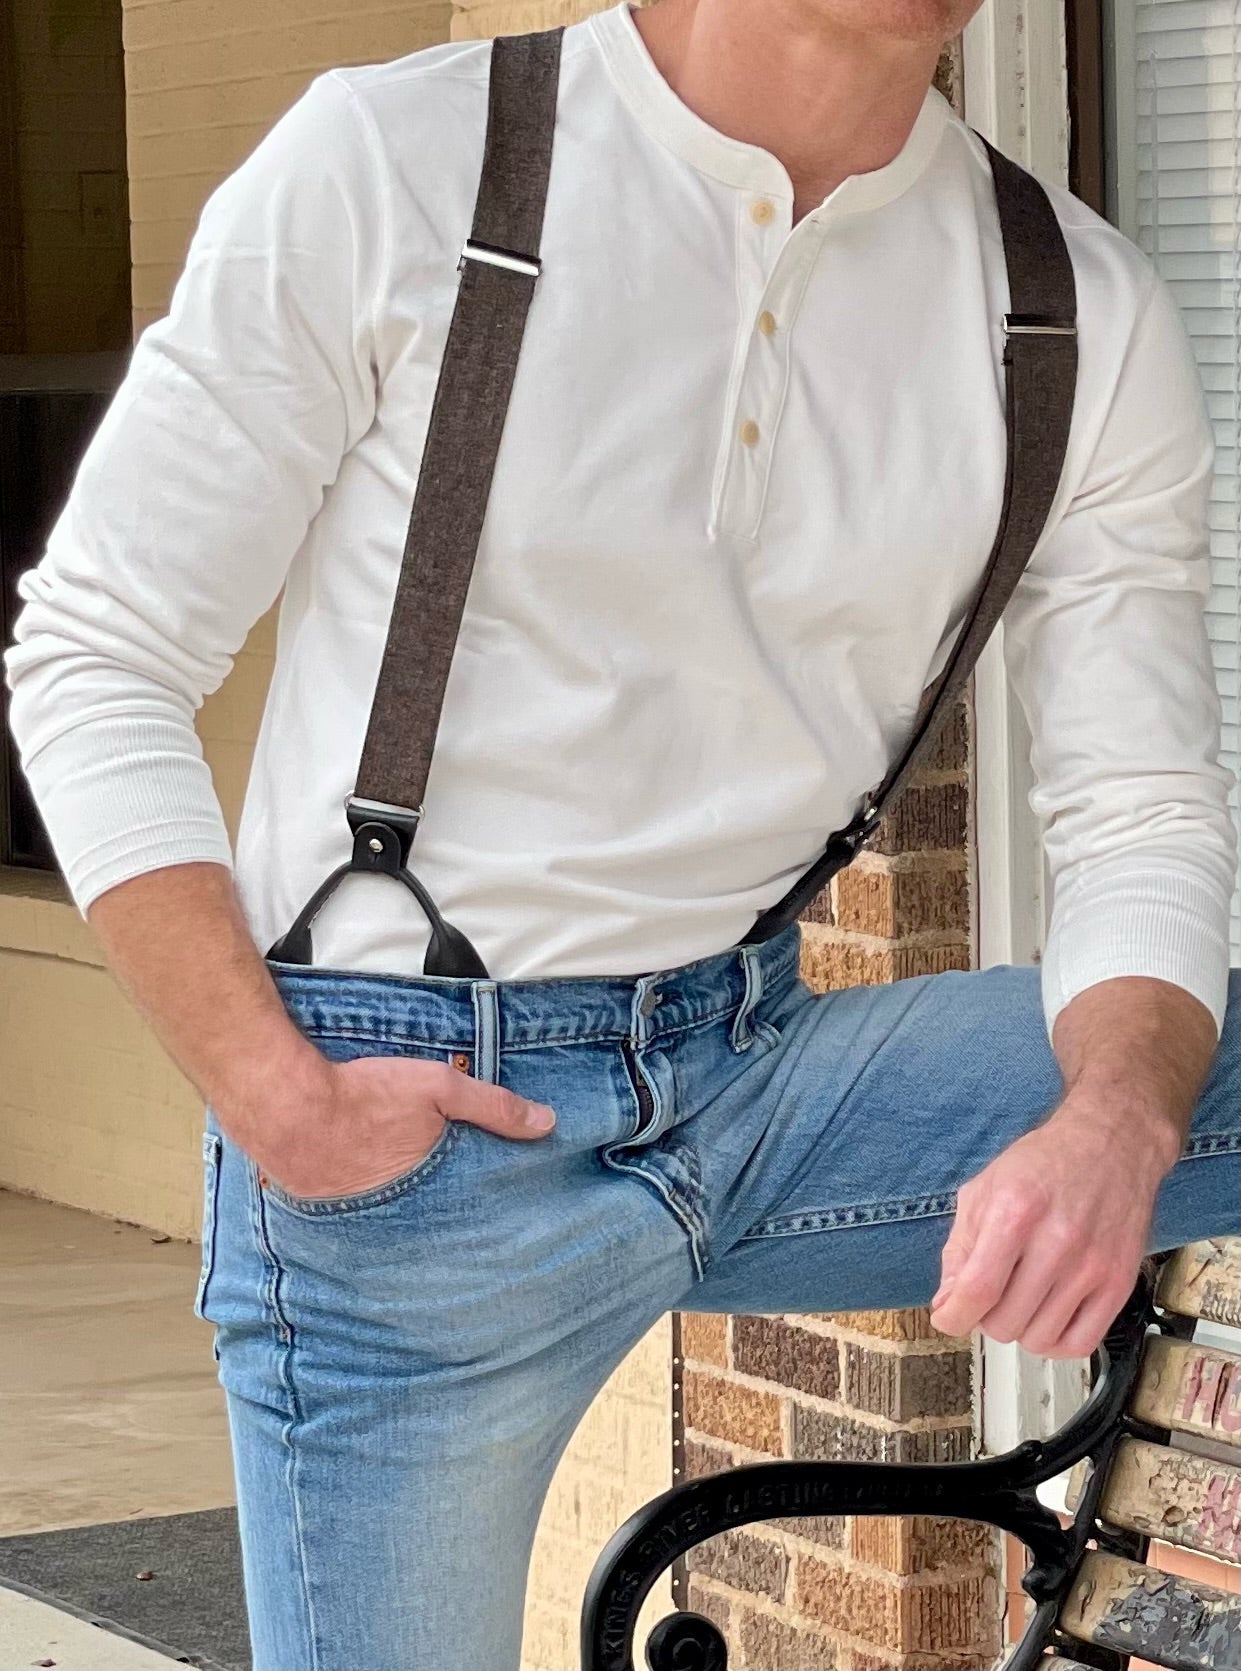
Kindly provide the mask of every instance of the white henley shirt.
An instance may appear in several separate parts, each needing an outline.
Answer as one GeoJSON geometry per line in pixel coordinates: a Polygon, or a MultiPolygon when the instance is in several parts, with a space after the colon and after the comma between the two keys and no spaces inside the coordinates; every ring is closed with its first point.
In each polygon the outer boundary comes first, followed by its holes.
{"type": "MultiPolygon", "coordinates": [[[[673,93],[622,2],[566,28],[540,282],[536,286],[412,862],[416,873],[499,979],[645,972],[722,951],[786,890],[884,773],[957,632],[996,531],[1005,461],[1001,322],[1008,292],[990,174],[981,144],[934,90],[892,163],[844,182],[794,226],[791,176],[771,152],[716,131],[673,93]]],[[[5,663],[19,753],[78,909],[139,872],[199,859],[231,866],[255,943],[264,951],[352,845],[341,802],[354,783],[481,165],[491,43],[470,39],[319,75],[203,207],[167,316],[143,330],[39,561],[19,579],[23,607],[5,663]],[[234,854],[193,719],[282,587],[277,652],[234,854]]],[[[1136,247],[1064,190],[1052,189],[1080,287],[1080,379],[1068,461],[1051,521],[1005,618],[1006,661],[1033,734],[1034,792],[1055,894],[1041,977],[1047,1026],[1073,994],[1113,975],[1155,975],[1192,991],[1222,1025],[1236,851],[1204,613],[1211,439],[1190,346],[1167,290],[1136,247]]],[[[428,930],[419,906],[388,878],[348,877],[315,923],[317,966],[419,974],[428,930]]]]}

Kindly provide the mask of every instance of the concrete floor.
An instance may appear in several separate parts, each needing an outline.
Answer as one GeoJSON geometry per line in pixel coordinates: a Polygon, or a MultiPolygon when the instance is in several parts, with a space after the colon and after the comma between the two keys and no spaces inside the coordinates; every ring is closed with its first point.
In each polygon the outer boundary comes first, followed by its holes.
{"type": "Polygon", "coordinates": [[[158,1671],[162,1668],[183,1667],[184,1662],[171,1660],[139,1644],[25,1596],[0,1588],[0,1666],[5,1671],[12,1671],[50,1661],[65,1671],[158,1671]]]}
{"type": "MultiPolygon", "coordinates": [[[[222,1507],[234,1501],[223,1397],[216,1378],[210,1329],[191,1313],[200,1259],[197,1247],[60,1206],[0,1190],[0,1535],[222,1507]]],[[[14,1592],[0,1591],[0,1671],[48,1658],[81,1671],[172,1663],[14,1592]]]]}

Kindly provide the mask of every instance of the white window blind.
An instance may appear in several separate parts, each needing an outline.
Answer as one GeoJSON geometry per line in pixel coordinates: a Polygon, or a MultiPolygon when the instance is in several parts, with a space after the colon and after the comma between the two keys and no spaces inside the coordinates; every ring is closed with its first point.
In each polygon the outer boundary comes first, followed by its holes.
{"type": "MultiPolygon", "coordinates": [[[[1175,294],[1193,342],[1216,437],[1217,461],[1211,508],[1211,590],[1208,623],[1223,708],[1223,757],[1235,774],[1241,767],[1241,500],[1238,463],[1238,431],[1241,412],[1241,13],[1236,0],[1115,0],[1111,7],[1111,122],[1113,219],[1152,259],[1175,294]]],[[[1241,956],[1241,889],[1233,898],[1231,933],[1234,960],[1241,956]]],[[[1232,810],[1241,830],[1236,782],[1232,810]]]]}

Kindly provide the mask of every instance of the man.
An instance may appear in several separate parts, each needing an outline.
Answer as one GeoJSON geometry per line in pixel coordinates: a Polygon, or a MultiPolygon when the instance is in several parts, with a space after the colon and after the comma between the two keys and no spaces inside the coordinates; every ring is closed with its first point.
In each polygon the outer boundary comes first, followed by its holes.
{"type": "Polygon", "coordinates": [[[515,1667],[527,1558],[547,1480],[583,1409],[631,1344],[669,1307],[759,1312],[936,1303],[936,1323],[1063,1356],[1090,1352],[1129,1291],[1142,1251],[1237,1229],[1239,980],[1228,972],[1226,913],[1237,861],[1203,619],[1210,439],[1187,343],[1166,291],[1137,251],[1063,190],[1053,194],[1077,273],[1081,359],[1073,432],[1057,505],[1007,617],[1006,656],[1029,719],[1055,902],[1043,968],[960,972],[814,996],[797,978],[797,931],[736,947],[882,774],[957,632],[996,528],[1005,466],[999,328],[1007,295],[991,179],[982,147],[930,86],[939,51],[978,0],[666,0],[647,12],[619,4],[567,29],[539,277],[437,742],[415,868],[446,917],[470,934],[494,979],[424,976],[425,920],[390,879],[350,876],[317,922],[313,968],[261,956],[349,845],[340,800],[352,789],[481,163],[490,43],[462,42],[320,76],[205,207],[167,318],[146,330],[36,569],[8,659],[14,735],[70,884],[124,986],[209,1104],[201,1313],[213,1321],[232,1427],[255,1661],[259,1667],[515,1667]],[[280,642],[234,862],[191,717],[283,584],[280,642]]]}

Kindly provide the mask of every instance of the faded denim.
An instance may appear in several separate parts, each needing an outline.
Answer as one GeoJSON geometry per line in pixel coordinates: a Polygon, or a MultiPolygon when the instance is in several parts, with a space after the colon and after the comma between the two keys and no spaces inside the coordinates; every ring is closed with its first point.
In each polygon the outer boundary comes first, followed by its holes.
{"type": "MultiPolygon", "coordinates": [[[[1061,1089],[1043,1018],[1037,968],[1004,966],[814,995],[798,977],[796,925],[774,939],[645,976],[504,981],[409,978],[269,964],[293,1020],[332,1060],[387,1053],[436,1060],[467,1051],[476,1075],[553,1106],[559,1120],[550,1138],[523,1144],[455,1123],[411,1171],[364,1196],[306,1203],[267,1186],[207,1110],[203,1268],[196,1309],[212,1323],[231,1427],[256,1671],[511,1671],[518,1666],[527,1564],[540,1507],[557,1460],[587,1405],[630,1347],[669,1308],[776,1313],[927,1304],[960,1184],[1048,1112],[1061,1089]]],[[[1237,1156],[1241,1141],[1241,973],[1233,970],[1225,1031],[1182,1158],[1159,1195],[1151,1249],[1241,1230],[1237,1156]]]]}

